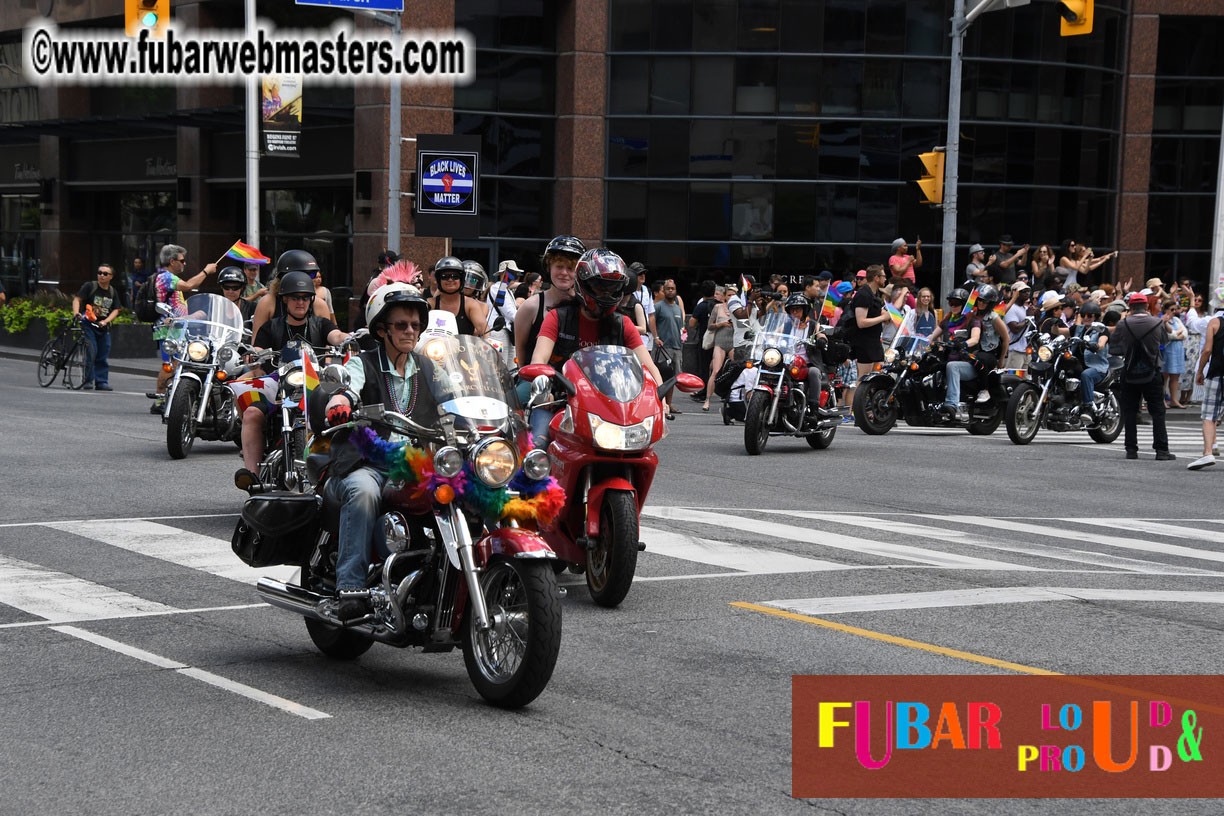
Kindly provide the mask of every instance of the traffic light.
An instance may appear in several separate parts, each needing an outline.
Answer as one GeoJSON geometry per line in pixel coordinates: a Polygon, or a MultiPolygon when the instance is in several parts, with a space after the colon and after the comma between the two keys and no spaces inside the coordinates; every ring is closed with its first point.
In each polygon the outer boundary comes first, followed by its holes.
{"type": "Polygon", "coordinates": [[[1060,31],[1061,36],[1070,36],[1091,34],[1093,26],[1093,14],[1094,0],[1059,0],[1059,9],[1062,17],[1060,31]]]}
{"type": "Polygon", "coordinates": [[[934,205],[942,205],[945,161],[945,153],[941,150],[920,154],[919,157],[926,169],[927,174],[916,181],[927,203],[934,205]]]}
{"type": "Polygon", "coordinates": [[[170,0],[125,0],[125,29],[128,36],[138,37],[142,31],[148,30],[151,36],[159,37],[163,36],[166,27],[170,21],[170,0]]]}

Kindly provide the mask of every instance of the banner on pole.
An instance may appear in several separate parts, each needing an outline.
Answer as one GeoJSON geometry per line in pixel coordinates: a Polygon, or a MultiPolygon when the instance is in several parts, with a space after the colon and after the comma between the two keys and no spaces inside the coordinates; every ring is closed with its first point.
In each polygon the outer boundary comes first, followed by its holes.
{"type": "Polygon", "coordinates": [[[302,75],[270,75],[262,78],[262,114],[265,156],[299,157],[299,141],[302,123],[302,75]]]}
{"type": "Polygon", "coordinates": [[[479,237],[479,210],[480,136],[430,135],[422,134],[417,136],[417,158],[415,200],[415,231],[418,236],[461,238],[479,237]]]}

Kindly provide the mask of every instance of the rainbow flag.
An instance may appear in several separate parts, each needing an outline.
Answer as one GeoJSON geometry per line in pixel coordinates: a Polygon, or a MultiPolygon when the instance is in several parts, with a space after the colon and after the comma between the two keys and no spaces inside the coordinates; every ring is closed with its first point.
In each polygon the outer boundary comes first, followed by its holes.
{"type": "Polygon", "coordinates": [[[1006,304],[1000,303],[993,310],[994,313],[1000,316],[1005,316],[1008,310],[1008,306],[1006,304]]]}
{"type": "Polygon", "coordinates": [[[258,388],[262,387],[262,381],[256,380],[251,382],[252,388],[236,395],[236,403],[238,407],[239,416],[250,406],[267,401],[264,396],[258,388]]]}
{"type": "Polygon", "coordinates": [[[301,400],[300,407],[307,419],[307,428],[309,431],[309,421],[308,402],[310,391],[319,387],[319,380],[317,372],[312,362],[312,358],[309,354],[303,353],[302,360],[302,365],[304,377],[303,392],[301,400]]]}
{"type": "Polygon", "coordinates": [[[270,262],[271,259],[261,254],[257,248],[248,245],[241,241],[236,241],[232,247],[225,253],[224,257],[241,261],[245,263],[250,263],[262,265],[270,262]]]}
{"type": "Polygon", "coordinates": [[[965,316],[971,314],[976,304],[978,297],[978,289],[976,287],[970,294],[961,315],[965,316]]]}
{"type": "Polygon", "coordinates": [[[740,292],[746,296],[751,290],[751,284],[747,279],[742,273],[740,284],[740,292]]]}
{"type": "Polygon", "coordinates": [[[831,322],[834,316],[837,307],[832,290],[832,286],[830,286],[826,293],[822,306],[820,315],[821,319],[831,322]]]}
{"type": "Polygon", "coordinates": [[[896,327],[900,328],[904,320],[904,314],[892,304],[888,303],[885,308],[896,327]]]}

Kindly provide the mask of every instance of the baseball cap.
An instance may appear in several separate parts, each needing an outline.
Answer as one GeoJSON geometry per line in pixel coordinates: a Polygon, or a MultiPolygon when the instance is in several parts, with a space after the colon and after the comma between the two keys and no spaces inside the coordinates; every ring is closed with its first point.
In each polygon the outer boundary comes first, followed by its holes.
{"type": "Polygon", "coordinates": [[[1096,289],[1091,292],[1089,296],[1091,299],[1096,300],[1101,299],[1107,297],[1107,292],[1103,289],[1096,289]]]}
{"type": "Polygon", "coordinates": [[[902,238],[897,238],[892,242],[891,247],[894,252],[898,250],[902,246],[906,245],[906,241],[902,238]]]}
{"type": "Polygon", "coordinates": [[[1063,299],[1057,292],[1052,291],[1048,291],[1043,294],[1039,307],[1043,312],[1062,303],[1063,299]]]}
{"type": "Polygon", "coordinates": [[[1130,294],[1127,302],[1130,304],[1146,304],[1148,301],[1147,295],[1143,291],[1130,294]]]}
{"type": "Polygon", "coordinates": [[[1147,280],[1146,283],[1146,287],[1152,289],[1159,288],[1157,287],[1163,288],[1164,285],[1162,280],[1158,277],[1154,277],[1147,280]]]}
{"type": "Polygon", "coordinates": [[[979,243],[974,243],[969,249],[970,255],[985,251],[984,247],[979,243]]]}
{"type": "Polygon", "coordinates": [[[856,272],[855,278],[866,278],[867,274],[865,269],[861,269],[856,272]]]}
{"type": "Polygon", "coordinates": [[[1154,294],[1153,290],[1150,288],[1144,288],[1138,293],[1146,296],[1150,296],[1154,294]]]}
{"type": "Polygon", "coordinates": [[[826,281],[831,280],[833,276],[831,272],[827,270],[823,270],[816,276],[818,280],[826,281]]]}
{"type": "Polygon", "coordinates": [[[1077,283],[1069,283],[1064,288],[1064,293],[1069,294],[1075,292],[1086,291],[1085,287],[1077,283]]]}
{"type": "Polygon", "coordinates": [[[1010,286],[1012,291],[1016,291],[1029,290],[1031,287],[1026,283],[1022,281],[1018,281],[1010,286]]]}

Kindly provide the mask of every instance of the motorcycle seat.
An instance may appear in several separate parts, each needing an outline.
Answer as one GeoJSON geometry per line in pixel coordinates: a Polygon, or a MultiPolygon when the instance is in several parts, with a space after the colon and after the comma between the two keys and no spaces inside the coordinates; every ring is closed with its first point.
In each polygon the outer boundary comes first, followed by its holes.
{"type": "Polygon", "coordinates": [[[330,455],[327,453],[309,453],[306,458],[306,469],[308,478],[312,484],[318,484],[321,478],[324,469],[329,461],[330,455]]]}

